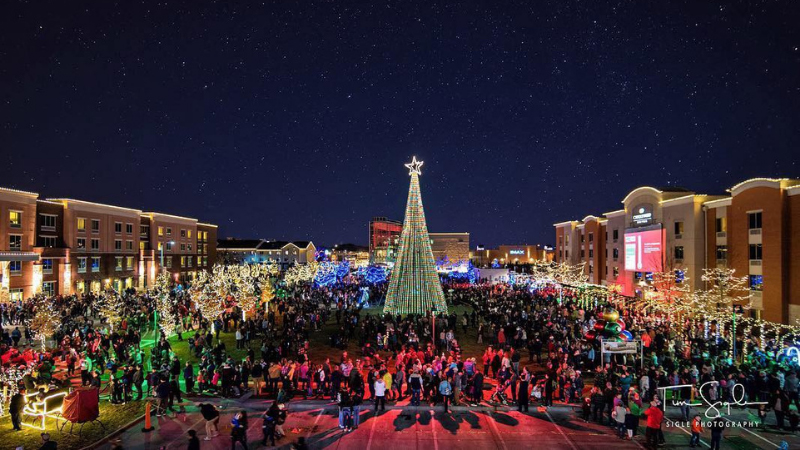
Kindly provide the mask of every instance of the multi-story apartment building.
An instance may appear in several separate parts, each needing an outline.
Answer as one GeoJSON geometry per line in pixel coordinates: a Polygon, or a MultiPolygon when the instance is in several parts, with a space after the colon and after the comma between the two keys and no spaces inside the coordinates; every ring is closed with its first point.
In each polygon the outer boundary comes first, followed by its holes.
{"type": "Polygon", "coordinates": [[[370,262],[377,264],[389,264],[394,262],[398,252],[400,236],[402,232],[403,224],[398,221],[388,219],[385,217],[373,217],[369,224],[369,246],[370,262]]]}
{"type": "Polygon", "coordinates": [[[589,282],[612,286],[627,295],[639,295],[650,283],[651,273],[672,271],[692,289],[705,288],[701,278],[705,267],[729,267],[735,269],[737,276],[747,276],[752,296],[752,311],[755,316],[775,322],[792,323],[800,317],[800,180],[762,179],[748,180],[728,189],[729,195],[701,195],[684,189],[641,187],[633,190],[622,200],[623,209],[603,214],[603,218],[588,216],[581,221],[556,223],[556,260],[572,263],[585,263],[589,282]]]}
{"type": "Polygon", "coordinates": [[[4,237],[0,255],[0,286],[15,300],[29,297],[41,292],[49,295],[77,293],[110,289],[119,291],[131,288],[142,289],[152,285],[159,270],[165,269],[173,275],[176,282],[186,282],[193,278],[197,270],[208,270],[216,258],[216,226],[211,224],[197,224],[198,220],[154,213],[144,213],[140,210],[80,200],[60,198],[50,199],[38,199],[38,194],[0,188],[0,213],[4,218],[0,230],[4,237]],[[170,242],[176,247],[173,253],[171,243],[163,267],[155,256],[156,249],[170,242]],[[152,232],[152,226],[175,229],[175,239],[152,232]]]}

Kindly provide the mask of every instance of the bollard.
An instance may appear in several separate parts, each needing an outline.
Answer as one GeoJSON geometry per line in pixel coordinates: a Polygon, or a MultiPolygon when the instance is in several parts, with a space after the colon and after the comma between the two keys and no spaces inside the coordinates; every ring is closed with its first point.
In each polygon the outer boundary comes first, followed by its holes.
{"type": "Polygon", "coordinates": [[[143,429],[141,430],[144,432],[149,432],[154,430],[154,427],[152,426],[151,419],[151,402],[147,402],[146,404],[145,411],[145,424],[143,429]]]}

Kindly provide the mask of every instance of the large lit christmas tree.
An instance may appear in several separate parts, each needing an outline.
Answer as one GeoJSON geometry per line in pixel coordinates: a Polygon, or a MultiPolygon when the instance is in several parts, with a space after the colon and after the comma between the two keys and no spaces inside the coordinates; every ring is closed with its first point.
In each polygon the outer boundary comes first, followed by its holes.
{"type": "Polygon", "coordinates": [[[392,272],[384,313],[417,314],[426,314],[430,311],[439,312],[448,312],[441,284],[436,270],[422,203],[419,184],[420,167],[424,164],[414,157],[412,162],[405,166],[410,169],[411,180],[403,228],[400,240],[399,254],[392,272]]]}

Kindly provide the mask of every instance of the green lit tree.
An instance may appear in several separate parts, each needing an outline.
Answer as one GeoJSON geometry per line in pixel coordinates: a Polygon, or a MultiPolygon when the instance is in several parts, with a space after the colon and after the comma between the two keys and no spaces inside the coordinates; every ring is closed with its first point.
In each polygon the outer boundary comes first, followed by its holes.
{"type": "Polygon", "coordinates": [[[402,314],[427,314],[430,310],[435,313],[448,312],[441,284],[436,270],[423,208],[419,184],[420,168],[424,162],[414,160],[405,166],[410,169],[411,180],[403,228],[400,239],[399,251],[392,274],[384,310],[385,313],[402,314]]]}

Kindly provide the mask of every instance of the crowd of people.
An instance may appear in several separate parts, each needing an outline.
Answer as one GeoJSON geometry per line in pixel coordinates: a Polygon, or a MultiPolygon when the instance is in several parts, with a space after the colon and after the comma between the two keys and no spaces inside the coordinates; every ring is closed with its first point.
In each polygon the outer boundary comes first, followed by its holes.
{"type": "MultiPolygon", "coordinates": [[[[100,396],[113,404],[155,397],[157,416],[183,409],[183,396],[236,397],[248,393],[276,400],[263,417],[264,441],[281,440],[288,402],[299,398],[334,400],[340,407],[339,427],[347,431],[358,428],[361,409],[370,404],[377,411],[408,398],[411,405],[441,405],[446,412],[454,405],[472,407],[487,403],[511,405],[526,413],[531,401],[547,408],[557,402],[576,405],[583,418],[612,426],[622,439],[633,439],[642,423],[650,446],[659,444],[665,407],[691,399],[734,402],[739,389],[747,402],[762,402],[756,416],[763,425],[770,410],[779,429],[797,429],[799,400],[797,372],[766,357],[755,340],[738,343],[751,356],[733,362],[725,340],[694,323],[675,323],[657,314],[648,315],[619,303],[614,305],[575,289],[537,288],[504,284],[447,284],[448,304],[461,307],[461,314],[417,315],[388,315],[359,303],[361,284],[344,283],[322,288],[303,283],[289,288],[268,307],[243,315],[233,301],[219,317],[204,318],[186,289],[171,292],[176,338],[171,340],[157,331],[152,297],[131,291],[122,294],[121,322],[112,324],[97,316],[95,295],[55,297],[50,304],[62,315],[48,352],[36,351],[32,331],[26,326],[35,313],[30,302],[0,304],[0,318],[4,326],[0,352],[4,367],[22,365],[31,368],[19,382],[24,391],[72,383],[97,387],[100,396]],[[610,307],[614,307],[643,348],[641,355],[608,355],[602,358],[597,341],[584,338],[610,307]],[[310,346],[324,335],[329,348],[324,353],[310,346]],[[220,334],[235,336],[235,349],[227,348],[220,334]],[[186,350],[175,351],[176,340],[184,345],[186,350]],[[63,373],[53,373],[58,364],[64,367],[63,373]]],[[[689,423],[696,417],[688,406],[680,405],[682,418],[689,423]]],[[[371,299],[384,297],[386,285],[372,286],[371,299]]],[[[246,414],[238,416],[234,431],[247,421],[246,414]]],[[[218,433],[211,425],[204,438],[210,439],[218,433]]],[[[245,438],[235,433],[234,443],[245,438]]],[[[692,423],[692,432],[702,429],[692,423]]]]}

